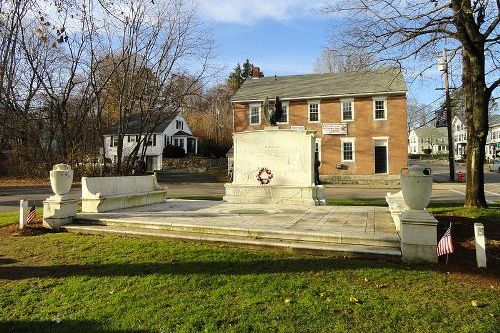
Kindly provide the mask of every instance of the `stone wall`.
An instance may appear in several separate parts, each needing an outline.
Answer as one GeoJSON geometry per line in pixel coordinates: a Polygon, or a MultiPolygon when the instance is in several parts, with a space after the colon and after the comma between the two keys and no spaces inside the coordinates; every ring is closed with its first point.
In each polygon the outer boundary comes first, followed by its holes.
{"type": "Polygon", "coordinates": [[[162,171],[176,173],[180,172],[185,173],[205,173],[208,169],[219,168],[227,168],[227,158],[211,159],[212,158],[196,157],[188,156],[181,158],[163,158],[163,164],[162,171]]]}
{"type": "Polygon", "coordinates": [[[363,175],[320,175],[320,180],[323,182],[321,183],[335,186],[352,185],[359,187],[374,188],[372,187],[381,188],[400,188],[400,177],[395,175],[371,175],[367,176],[363,175]]]}

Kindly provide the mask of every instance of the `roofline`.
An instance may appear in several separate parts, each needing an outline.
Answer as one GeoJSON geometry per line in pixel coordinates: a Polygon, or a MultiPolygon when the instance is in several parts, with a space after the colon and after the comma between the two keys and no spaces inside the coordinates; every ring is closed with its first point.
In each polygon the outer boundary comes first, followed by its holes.
{"type": "MultiPolygon", "coordinates": [[[[103,136],[111,136],[118,135],[118,133],[106,133],[108,134],[103,134],[103,136]]],[[[122,134],[123,136],[132,135],[139,135],[139,133],[126,133],[122,134]]],[[[160,132],[153,132],[148,134],[161,134],[164,132],[162,131],[160,132]]],[[[147,134],[143,132],[143,133],[140,134],[141,136],[147,134]]]]}
{"type": "MultiPolygon", "coordinates": [[[[343,94],[316,96],[295,97],[285,98],[281,98],[282,101],[291,101],[298,100],[317,99],[334,98],[351,97],[370,96],[383,95],[395,95],[406,94],[408,90],[399,90],[401,91],[381,92],[366,93],[352,94],[343,94]]],[[[263,102],[265,99],[249,99],[247,100],[231,100],[231,103],[242,103],[263,102]]]]}

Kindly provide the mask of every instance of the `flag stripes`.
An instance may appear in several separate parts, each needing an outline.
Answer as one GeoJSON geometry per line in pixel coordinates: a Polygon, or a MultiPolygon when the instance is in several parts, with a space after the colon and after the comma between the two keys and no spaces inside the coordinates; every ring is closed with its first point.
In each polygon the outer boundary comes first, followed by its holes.
{"type": "Polygon", "coordinates": [[[33,205],[30,210],[28,214],[26,219],[26,223],[30,223],[33,222],[36,217],[36,209],[35,205],[33,205]]]}
{"type": "Polygon", "coordinates": [[[454,251],[451,234],[451,223],[449,227],[450,228],[448,228],[439,242],[437,246],[437,255],[440,256],[446,254],[453,253],[454,251]]]}

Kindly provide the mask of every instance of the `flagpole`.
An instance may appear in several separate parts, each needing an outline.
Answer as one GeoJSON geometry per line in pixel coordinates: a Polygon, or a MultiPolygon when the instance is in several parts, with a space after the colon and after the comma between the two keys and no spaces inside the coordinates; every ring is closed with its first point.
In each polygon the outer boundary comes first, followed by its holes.
{"type": "MultiPolygon", "coordinates": [[[[450,238],[451,236],[451,232],[452,228],[451,230],[452,224],[451,220],[450,222],[449,228],[450,232],[450,238]]],[[[447,253],[446,262],[446,267],[448,263],[449,253],[447,253]]]]}

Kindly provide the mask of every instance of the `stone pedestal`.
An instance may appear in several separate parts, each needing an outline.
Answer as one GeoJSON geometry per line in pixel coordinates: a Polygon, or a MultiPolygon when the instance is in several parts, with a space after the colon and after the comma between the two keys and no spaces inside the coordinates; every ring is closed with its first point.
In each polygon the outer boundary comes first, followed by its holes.
{"type": "Polygon", "coordinates": [[[70,199],[66,196],[55,195],[46,199],[43,203],[44,210],[43,211],[43,226],[48,228],[57,230],[63,225],[71,223],[73,218],[77,215],[77,210],[78,200],[74,199],[70,199]]]}
{"type": "Polygon", "coordinates": [[[431,214],[424,210],[407,210],[401,214],[400,218],[401,222],[400,234],[401,240],[401,248],[403,261],[408,262],[430,262],[434,263],[438,262],[438,257],[436,252],[437,236],[437,221],[431,214]]]}
{"type": "Polygon", "coordinates": [[[305,205],[325,205],[326,201],[323,186],[315,185],[314,180],[315,132],[280,129],[276,127],[268,127],[263,130],[234,133],[234,171],[233,182],[225,185],[226,193],[223,199],[230,203],[296,204],[305,205]],[[264,172],[264,177],[269,177],[269,181],[263,182],[259,177],[264,172]]]}

